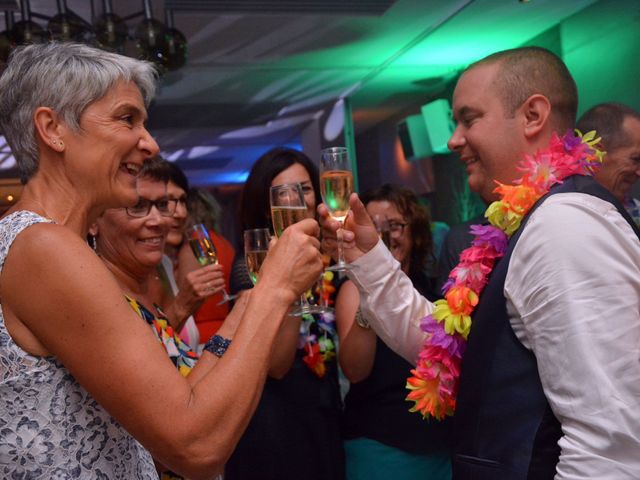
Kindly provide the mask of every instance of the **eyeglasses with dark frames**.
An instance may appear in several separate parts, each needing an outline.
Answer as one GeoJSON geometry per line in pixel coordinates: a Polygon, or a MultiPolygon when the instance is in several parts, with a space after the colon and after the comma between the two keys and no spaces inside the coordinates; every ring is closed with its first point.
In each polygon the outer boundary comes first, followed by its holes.
{"type": "Polygon", "coordinates": [[[169,217],[173,215],[175,211],[177,202],[176,201],[172,201],[165,197],[154,201],[139,196],[138,202],[132,207],[127,207],[126,211],[129,216],[138,218],[147,216],[150,212],[152,207],[156,208],[160,215],[169,217]]]}
{"type": "Polygon", "coordinates": [[[397,222],[393,221],[388,222],[389,226],[389,230],[391,234],[391,235],[398,236],[402,235],[405,227],[409,224],[405,223],[397,222]]]}
{"type": "Polygon", "coordinates": [[[174,210],[176,209],[178,204],[180,204],[184,207],[186,208],[187,202],[187,197],[183,195],[178,198],[172,197],[168,197],[168,201],[174,205],[174,210]]]}

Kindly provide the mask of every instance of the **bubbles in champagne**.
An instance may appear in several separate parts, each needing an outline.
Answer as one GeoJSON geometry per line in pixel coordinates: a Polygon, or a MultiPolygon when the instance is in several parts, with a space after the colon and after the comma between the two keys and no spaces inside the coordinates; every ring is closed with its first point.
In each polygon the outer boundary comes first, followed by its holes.
{"type": "Polygon", "coordinates": [[[285,206],[272,206],[271,211],[274,230],[276,236],[280,237],[285,229],[289,226],[302,220],[307,218],[307,208],[304,206],[299,207],[285,206]]]}
{"type": "Polygon", "coordinates": [[[245,256],[248,273],[251,280],[254,285],[257,283],[259,271],[267,255],[268,251],[266,250],[261,250],[257,251],[249,251],[245,252],[245,256]]]}
{"type": "Polygon", "coordinates": [[[353,191],[353,176],[350,171],[342,170],[330,170],[322,173],[320,177],[321,190],[321,194],[324,202],[333,217],[341,221],[343,221],[347,214],[349,209],[349,197],[353,191]]]}

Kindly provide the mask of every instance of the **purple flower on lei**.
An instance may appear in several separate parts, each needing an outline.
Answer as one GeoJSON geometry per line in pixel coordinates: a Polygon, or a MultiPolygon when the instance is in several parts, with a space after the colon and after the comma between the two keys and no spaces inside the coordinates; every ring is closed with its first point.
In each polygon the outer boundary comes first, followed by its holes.
{"type": "Polygon", "coordinates": [[[508,241],[507,235],[500,229],[492,225],[481,225],[479,224],[470,226],[470,233],[475,236],[475,237],[472,243],[473,246],[483,247],[489,244],[501,256],[506,252],[508,241]]]}
{"type": "Polygon", "coordinates": [[[450,277],[449,277],[447,281],[445,282],[441,288],[441,292],[443,295],[444,296],[455,283],[455,279],[450,277]]]}
{"type": "Polygon", "coordinates": [[[421,330],[430,335],[429,344],[437,346],[447,350],[451,356],[462,358],[467,344],[461,335],[449,335],[445,333],[443,323],[438,323],[430,314],[421,320],[421,330]]]}
{"type": "Polygon", "coordinates": [[[572,130],[569,129],[562,138],[563,146],[567,152],[573,152],[574,149],[581,146],[583,143],[581,137],[575,135],[572,130]]]}

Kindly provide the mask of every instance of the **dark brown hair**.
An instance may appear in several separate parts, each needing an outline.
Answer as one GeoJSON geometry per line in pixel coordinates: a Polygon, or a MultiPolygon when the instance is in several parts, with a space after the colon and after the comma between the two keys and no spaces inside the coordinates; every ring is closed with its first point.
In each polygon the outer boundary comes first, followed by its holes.
{"type": "Polygon", "coordinates": [[[372,201],[388,201],[396,207],[407,223],[410,230],[412,242],[410,269],[414,271],[420,271],[430,266],[435,260],[433,252],[433,241],[431,231],[429,214],[426,208],[420,204],[415,193],[408,188],[390,184],[385,184],[380,187],[366,192],[361,195],[361,199],[365,206],[372,201]]]}
{"type": "Polygon", "coordinates": [[[146,178],[164,183],[168,183],[171,177],[170,163],[158,156],[144,161],[137,178],[146,178]]]}
{"type": "Polygon", "coordinates": [[[241,230],[260,228],[271,228],[269,192],[272,180],[282,172],[296,163],[300,164],[307,170],[315,193],[316,205],[321,203],[318,169],[304,152],[289,148],[277,147],[267,152],[260,157],[253,166],[248,177],[243,189],[240,205],[241,230]]]}

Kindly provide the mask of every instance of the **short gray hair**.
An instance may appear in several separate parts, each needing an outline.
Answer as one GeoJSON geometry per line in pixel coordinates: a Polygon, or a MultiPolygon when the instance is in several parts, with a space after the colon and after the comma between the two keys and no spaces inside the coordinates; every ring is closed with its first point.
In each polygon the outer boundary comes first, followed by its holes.
{"type": "Polygon", "coordinates": [[[4,72],[0,77],[0,126],[19,166],[23,183],[27,181],[38,169],[39,162],[33,115],[37,108],[43,106],[52,108],[70,128],[78,132],[81,115],[90,104],[104,97],[119,81],[134,82],[138,86],[147,107],[155,95],[157,71],[151,63],[134,59],[80,44],[51,42],[46,44],[31,45],[17,48],[12,54],[4,72]]]}

